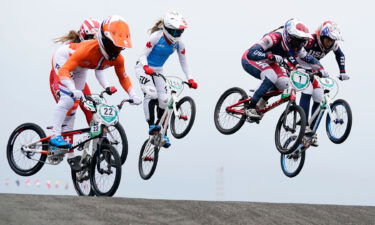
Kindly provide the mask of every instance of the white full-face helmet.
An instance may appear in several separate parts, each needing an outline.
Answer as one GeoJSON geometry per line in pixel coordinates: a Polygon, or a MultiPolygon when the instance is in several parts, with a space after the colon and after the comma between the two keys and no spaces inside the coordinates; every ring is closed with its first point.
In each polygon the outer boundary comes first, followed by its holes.
{"type": "Polygon", "coordinates": [[[284,29],[282,34],[283,44],[287,51],[288,50],[298,51],[303,47],[304,47],[308,40],[308,39],[312,37],[306,25],[300,21],[296,19],[289,19],[285,24],[284,29]]]}
{"type": "Polygon", "coordinates": [[[164,16],[163,23],[163,30],[164,34],[168,39],[170,41],[173,43],[177,42],[180,38],[185,29],[188,27],[186,22],[185,20],[180,13],[176,12],[169,12],[164,16]]]}

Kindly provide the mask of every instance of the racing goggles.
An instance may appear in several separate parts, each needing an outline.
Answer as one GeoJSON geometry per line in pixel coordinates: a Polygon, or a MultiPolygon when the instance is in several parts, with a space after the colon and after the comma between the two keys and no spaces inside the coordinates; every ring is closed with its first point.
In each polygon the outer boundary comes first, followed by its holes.
{"type": "Polygon", "coordinates": [[[173,29],[166,27],[165,28],[166,30],[171,36],[176,37],[180,37],[184,31],[184,29],[173,29]]]}
{"type": "Polygon", "coordinates": [[[290,36],[289,40],[289,44],[291,48],[295,49],[299,49],[298,50],[305,46],[307,42],[307,39],[295,38],[297,37],[290,36]]]}

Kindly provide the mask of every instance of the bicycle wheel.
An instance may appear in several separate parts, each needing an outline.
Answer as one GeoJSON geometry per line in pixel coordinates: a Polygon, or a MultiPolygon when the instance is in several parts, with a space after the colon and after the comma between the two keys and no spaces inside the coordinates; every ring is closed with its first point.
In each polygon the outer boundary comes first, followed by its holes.
{"type": "Polygon", "coordinates": [[[275,143],[276,147],[280,153],[285,154],[289,154],[296,150],[299,145],[300,145],[305,133],[306,123],[306,118],[305,114],[303,110],[300,106],[296,105],[292,105],[287,110],[286,108],[287,112],[284,111],[280,117],[276,126],[275,133],[275,143]],[[296,138],[290,139],[292,136],[296,136],[296,138]],[[288,140],[290,143],[286,144],[288,140]]]}
{"type": "MultiPolygon", "coordinates": [[[[291,178],[296,176],[299,174],[303,167],[305,160],[305,151],[302,151],[298,150],[290,154],[281,154],[280,160],[281,166],[283,172],[286,176],[291,178]]],[[[285,142],[285,146],[284,146],[286,149],[288,145],[297,138],[296,136],[292,136],[285,142]]]]}
{"type": "Polygon", "coordinates": [[[78,172],[71,170],[71,174],[74,188],[79,196],[93,196],[94,194],[94,192],[91,186],[90,179],[90,165],[78,172]]]}
{"type": "Polygon", "coordinates": [[[108,128],[109,132],[107,136],[108,139],[111,143],[113,147],[115,147],[119,154],[121,158],[121,164],[123,165],[125,162],[127,158],[128,152],[128,143],[126,134],[124,129],[120,123],[117,123],[116,125],[109,127],[108,128]]]}
{"type": "Polygon", "coordinates": [[[171,119],[171,132],[174,137],[178,139],[180,139],[184,137],[188,134],[192,127],[194,123],[196,112],[196,108],[194,100],[190,97],[189,96],[185,96],[176,104],[176,108],[180,115],[178,119],[173,111],[171,119]]]}
{"type": "MultiPolygon", "coordinates": [[[[23,150],[24,147],[45,137],[46,137],[45,133],[41,127],[36,124],[32,123],[26,123],[17,127],[11,134],[8,141],[7,146],[7,159],[10,166],[13,171],[17,174],[23,176],[30,176],[38,172],[43,166],[46,160],[47,156],[48,155],[34,152],[27,152],[23,150]]],[[[48,141],[44,141],[42,142],[38,142],[33,145],[28,146],[30,149],[39,150],[48,150],[48,141]]]]}
{"type": "Polygon", "coordinates": [[[90,181],[95,195],[100,196],[113,196],[117,190],[119,186],[121,177],[121,159],[116,149],[112,146],[108,144],[102,144],[100,148],[94,154],[92,158],[91,165],[90,181]]]}
{"type": "Polygon", "coordinates": [[[139,173],[142,179],[146,180],[150,179],[153,174],[154,174],[157,164],[158,160],[159,148],[155,146],[151,143],[151,140],[147,139],[142,146],[139,157],[138,167],[139,171],[139,173]]]}
{"type": "MultiPolygon", "coordinates": [[[[240,101],[248,98],[248,96],[243,89],[237,87],[233,87],[224,92],[219,99],[215,107],[214,115],[214,119],[215,125],[218,131],[223,134],[227,135],[232,134],[238,131],[243,125],[247,117],[243,114],[231,112],[227,111],[227,107],[232,105],[240,101]]],[[[248,104],[248,102],[244,103],[237,106],[233,107],[233,109],[244,110],[248,104]]]]}
{"type": "Polygon", "coordinates": [[[340,144],[344,142],[346,140],[350,133],[352,124],[352,112],[350,106],[346,101],[342,99],[337,99],[339,100],[334,101],[331,105],[332,114],[336,117],[334,118],[330,118],[329,114],[327,114],[326,121],[326,131],[329,138],[332,142],[336,144],[340,144]]]}

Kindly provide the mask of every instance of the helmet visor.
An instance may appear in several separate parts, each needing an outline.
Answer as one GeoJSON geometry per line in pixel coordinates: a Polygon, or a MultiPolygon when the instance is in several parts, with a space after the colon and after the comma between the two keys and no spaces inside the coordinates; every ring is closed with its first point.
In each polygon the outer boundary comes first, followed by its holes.
{"type": "Polygon", "coordinates": [[[113,60],[119,55],[121,51],[125,49],[125,48],[115,46],[112,40],[108,39],[106,36],[102,35],[102,42],[104,46],[105,50],[112,61],[113,60]]]}
{"type": "Polygon", "coordinates": [[[298,49],[298,50],[305,46],[307,42],[307,40],[305,39],[298,38],[291,36],[290,37],[289,43],[290,45],[293,49],[298,49]]]}
{"type": "Polygon", "coordinates": [[[90,40],[95,39],[95,35],[93,34],[87,34],[84,36],[84,40],[90,40]]]}
{"type": "Polygon", "coordinates": [[[180,37],[184,31],[184,29],[173,29],[166,27],[165,28],[166,30],[171,36],[176,37],[180,37]]]}

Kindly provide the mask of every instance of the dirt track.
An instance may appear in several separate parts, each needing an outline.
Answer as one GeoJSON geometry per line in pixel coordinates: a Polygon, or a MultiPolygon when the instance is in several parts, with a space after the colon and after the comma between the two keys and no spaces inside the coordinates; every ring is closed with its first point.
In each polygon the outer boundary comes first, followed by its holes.
{"type": "Polygon", "coordinates": [[[375,224],[375,207],[347,206],[321,205],[291,204],[258,203],[240,202],[219,202],[185,201],[153,200],[118,198],[86,198],[70,196],[15,195],[5,194],[0,194],[0,225],[19,224],[25,225],[34,224],[46,225],[59,224],[97,225],[102,224],[206,224],[252,224],[256,225],[287,224],[313,224],[320,225],[325,224],[334,225],[351,224],[355,225],[364,224],[375,224]]]}

